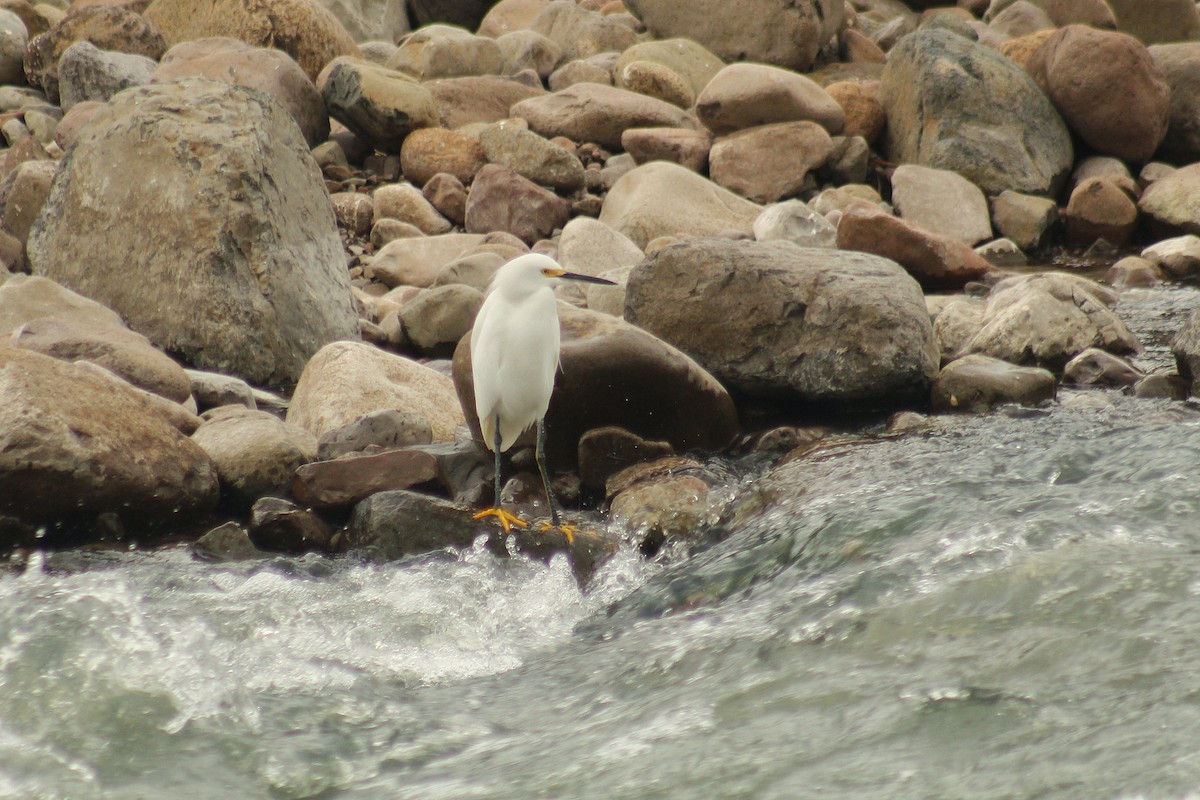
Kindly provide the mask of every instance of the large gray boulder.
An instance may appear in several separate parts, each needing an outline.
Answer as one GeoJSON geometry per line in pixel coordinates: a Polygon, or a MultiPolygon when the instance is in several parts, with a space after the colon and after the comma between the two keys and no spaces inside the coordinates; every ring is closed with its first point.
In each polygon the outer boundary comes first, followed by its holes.
{"type": "Polygon", "coordinates": [[[1170,89],[1169,111],[1167,132],[1155,157],[1177,164],[1187,164],[1200,160],[1200,41],[1156,45],[1148,48],[1150,56],[1161,71],[1170,89]]]}
{"type": "Polygon", "coordinates": [[[318,168],[294,119],[276,102],[263,93],[201,78],[129,89],[100,109],[65,159],[47,201],[30,234],[28,256],[33,272],[53,279],[112,308],[157,346],[199,367],[230,373],[258,383],[296,381],[308,358],[329,341],[359,338],[357,317],[333,212],[318,168]]]}
{"type": "Polygon", "coordinates": [[[944,30],[924,28],[905,37],[891,50],[882,76],[881,99],[888,118],[887,148],[890,160],[954,171],[976,184],[989,196],[1008,189],[1035,194],[1058,194],[1074,161],[1069,131],[1048,99],[1024,70],[991,48],[944,30]]]}
{"type": "Polygon", "coordinates": [[[921,288],[897,263],[868,254],[799,247],[789,242],[747,242],[711,238],[686,240],[655,252],[631,273],[627,288],[626,319],[682,349],[729,387],[751,395],[821,404],[858,404],[887,407],[926,397],[938,366],[938,355],[921,288]]]}

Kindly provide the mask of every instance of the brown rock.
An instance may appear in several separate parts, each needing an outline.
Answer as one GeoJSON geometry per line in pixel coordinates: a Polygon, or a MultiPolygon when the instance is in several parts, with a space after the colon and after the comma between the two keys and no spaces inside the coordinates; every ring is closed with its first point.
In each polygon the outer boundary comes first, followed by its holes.
{"type": "Polygon", "coordinates": [[[57,171],[58,162],[51,160],[31,160],[17,165],[0,184],[0,200],[3,210],[1,216],[4,230],[11,234],[24,246],[34,222],[49,196],[52,181],[57,171]]]}
{"type": "Polygon", "coordinates": [[[579,475],[583,486],[598,489],[604,488],[609,478],[629,466],[637,463],[654,460],[672,454],[673,449],[668,441],[649,441],[620,427],[608,426],[587,431],[579,440],[579,475]]]}
{"type": "Polygon", "coordinates": [[[560,46],[566,60],[583,59],[608,51],[621,52],[636,42],[637,36],[633,29],[608,16],[585,9],[570,0],[555,0],[547,5],[529,25],[530,29],[545,36],[560,46]]]}
{"type": "Polygon", "coordinates": [[[592,142],[609,149],[619,149],[623,132],[629,128],[646,127],[698,127],[693,117],[670,103],[623,89],[594,83],[581,83],[552,94],[531,98],[515,104],[511,109],[511,116],[527,119],[531,130],[548,138],[564,136],[576,142],[592,142]]]}
{"type": "Polygon", "coordinates": [[[385,218],[395,219],[414,225],[425,235],[435,235],[447,233],[451,228],[449,221],[442,217],[426,199],[421,191],[409,183],[380,185],[373,196],[375,222],[385,218]]]}
{"type": "Polygon", "coordinates": [[[293,58],[314,82],[323,68],[337,56],[359,56],[358,48],[336,17],[316,0],[256,0],[252,4],[241,0],[212,0],[198,5],[192,0],[154,0],[146,11],[146,18],[159,27],[170,46],[184,41],[214,36],[230,36],[257,47],[277,47],[293,58]]]}
{"type": "Polygon", "coordinates": [[[367,235],[371,230],[374,220],[374,206],[370,196],[359,192],[335,192],[330,198],[338,224],[352,235],[360,237],[367,235]]]}
{"type": "Polygon", "coordinates": [[[1078,247],[1088,247],[1100,238],[1114,246],[1121,247],[1129,242],[1137,226],[1138,210],[1132,199],[1111,179],[1102,177],[1086,179],[1072,192],[1063,216],[1068,244],[1078,247]]]}
{"type": "Polygon", "coordinates": [[[510,32],[528,28],[536,18],[549,4],[551,0],[499,0],[488,12],[481,22],[478,29],[478,34],[497,38],[510,32]]]}
{"type": "Polygon", "coordinates": [[[1047,95],[1066,123],[1081,139],[1098,152],[1139,163],[1150,159],[1166,135],[1169,118],[1170,89],[1162,73],[1143,44],[1127,34],[1097,30],[1081,25],[1070,25],[1051,36],[1028,61],[1027,70],[1047,95]]]}
{"type": "Polygon", "coordinates": [[[329,115],[321,95],[309,77],[294,60],[281,50],[251,46],[237,39],[226,37],[211,37],[178,44],[166,52],[151,76],[153,82],[168,82],[184,76],[199,76],[244,86],[266,92],[281,102],[299,125],[310,147],[315,147],[329,137],[329,115]]]}
{"type": "Polygon", "coordinates": [[[18,348],[0,348],[0,512],[31,522],[46,522],[114,512],[140,523],[160,523],[209,511],[217,500],[217,471],[208,456],[170,422],[151,397],[95,365],[70,363],[18,348]]]}
{"type": "Polygon", "coordinates": [[[845,123],[842,130],[844,136],[861,136],[869,143],[876,143],[885,126],[886,118],[882,106],[878,99],[879,85],[876,80],[868,83],[845,81],[838,81],[825,86],[826,92],[842,107],[845,117],[845,123]]]}
{"type": "Polygon", "coordinates": [[[84,101],[77,103],[68,110],[55,128],[55,142],[65,151],[73,144],[77,137],[79,131],[104,104],[98,101],[84,101]]]}
{"type": "Polygon", "coordinates": [[[832,134],[841,133],[846,118],[841,106],[822,88],[807,77],[791,71],[761,64],[738,63],[724,67],[697,96],[696,111],[702,123],[712,132],[719,135],[750,127],[772,123],[806,120],[816,122],[832,134]]]}
{"type": "Polygon", "coordinates": [[[92,6],[71,14],[45,33],[32,39],[27,48],[25,58],[25,72],[30,84],[43,90],[52,101],[58,101],[58,67],[60,58],[70,45],[79,40],[89,41],[100,49],[145,56],[156,60],[162,56],[167,46],[162,32],[150,21],[138,14],[121,8],[98,6],[92,6]]]}
{"type": "Polygon", "coordinates": [[[70,362],[88,361],[104,367],[133,385],[180,403],[184,402],[191,394],[191,380],[177,363],[157,349],[142,335],[120,326],[68,316],[46,316],[29,321],[12,333],[11,345],[70,362]]]}
{"type": "Polygon", "coordinates": [[[507,78],[492,76],[468,76],[429,81],[422,84],[433,96],[442,127],[456,129],[472,123],[489,123],[507,119],[513,105],[529,98],[545,95],[545,89],[507,78]]]}
{"type": "Polygon", "coordinates": [[[234,405],[215,409],[206,413],[206,421],[192,434],[192,440],[206,452],[216,465],[224,501],[243,508],[250,506],[257,499],[269,494],[285,494],[290,486],[292,475],[298,467],[315,459],[317,454],[317,441],[313,435],[299,426],[288,424],[271,413],[234,405]]]}
{"type": "Polygon", "coordinates": [[[1055,29],[1033,32],[1004,42],[998,48],[999,52],[1023,68],[1027,68],[1032,57],[1048,39],[1056,33],[1055,29]]]}
{"type": "Polygon", "coordinates": [[[432,176],[424,185],[422,191],[424,196],[437,211],[456,225],[462,226],[465,221],[467,193],[462,181],[453,175],[446,173],[439,173],[432,176]]]}
{"type": "Polygon", "coordinates": [[[901,265],[927,289],[959,288],[991,270],[990,264],[966,245],[949,237],[928,233],[869,204],[862,203],[846,207],[838,224],[837,245],[839,249],[872,253],[893,260],[901,265]]]}
{"type": "Polygon", "coordinates": [[[953,361],[941,370],[934,382],[932,393],[933,410],[944,412],[961,411],[980,413],[998,405],[1013,403],[1032,405],[1055,398],[1056,386],[1054,375],[1046,369],[1014,365],[991,357],[974,354],[953,361]]]}
{"type": "Polygon", "coordinates": [[[490,163],[479,171],[467,197],[465,226],[468,233],[485,233],[493,231],[506,231],[531,244],[539,239],[546,238],[566,224],[570,215],[570,203],[511,170],[490,163]]]}
{"type": "Polygon", "coordinates": [[[1152,287],[1160,284],[1164,280],[1163,272],[1150,260],[1136,256],[1129,256],[1119,260],[1110,268],[1105,277],[1104,281],[1115,288],[1135,288],[1152,287]]]}
{"type": "Polygon", "coordinates": [[[770,203],[796,194],[804,187],[808,172],[821,166],[827,161],[833,150],[832,140],[824,128],[813,122],[801,121],[772,124],[743,129],[715,141],[709,153],[710,174],[714,182],[757,203],[770,203]]]}
{"type": "Polygon", "coordinates": [[[270,552],[303,553],[314,551],[326,553],[336,552],[339,536],[330,525],[310,510],[300,508],[289,501],[274,497],[265,497],[255,502],[251,510],[251,522],[247,537],[254,547],[270,552]]]}
{"type": "Polygon", "coordinates": [[[481,244],[484,237],[478,234],[451,233],[437,236],[397,238],[389,242],[380,249],[370,263],[371,275],[389,287],[403,286],[426,287],[432,285],[441,268],[481,244]]]}
{"type": "Polygon", "coordinates": [[[886,55],[879,45],[859,30],[852,28],[848,28],[841,33],[840,50],[843,61],[853,63],[877,63],[881,64],[886,62],[886,55]]]}
{"type": "Polygon", "coordinates": [[[705,131],[682,128],[636,128],[624,131],[621,138],[621,146],[639,165],[654,161],[666,161],[679,164],[695,172],[703,174],[707,172],[712,136],[705,131]]]}
{"type": "Polygon", "coordinates": [[[401,163],[405,178],[421,187],[438,173],[448,173],[464,184],[470,183],[478,172],[487,162],[483,149],[478,138],[462,132],[440,128],[426,128],[412,132],[406,137],[400,151],[401,163]]]}
{"type": "Polygon", "coordinates": [[[332,64],[323,81],[318,81],[330,115],[371,146],[386,153],[399,153],[404,138],[417,129],[435,127],[439,122],[438,108],[429,89],[400,73],[359,59],[340,59],[332,64]]]}
{"type": "Polygon", "coordinates": [[[296,469],[291,484],[292,495],[301,503],[318,508],[328,508],[353,504],[377,492],[398,489],[406,489],[433,481],[439,477],[437,462],[433,455],[417,450],[393,450],[374,454],[347,456],[333,460],[308,463],[296,469]]]}

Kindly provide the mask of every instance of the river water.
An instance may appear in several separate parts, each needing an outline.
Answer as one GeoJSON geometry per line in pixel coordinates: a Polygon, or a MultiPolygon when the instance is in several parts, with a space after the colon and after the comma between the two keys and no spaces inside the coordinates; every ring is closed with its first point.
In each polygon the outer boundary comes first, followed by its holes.
{"type": "MultiPolygon", "coordinates": [[[[927,432],[832,447],[748,479],[717,529],[719,543],[647,562],[623,551],[581,592],[565,561],[498,560],[481,548],[380,566],[311,556],[229,566],[198,563],[184,551],[36,556],[23,574],[0,576],[0,798],[239,798],[904,798],[1181,798],[1200,793],[1200,412],[1189,404],[1140,400],[1109,392],[1065,393],[1054,407],[939,419],[927,432]]],[[[1131,293],[1122,311],[1148,343],[1144,366],[1168,362],[1164,343],[1200,295],[1177,290],[1131,293]]]]}

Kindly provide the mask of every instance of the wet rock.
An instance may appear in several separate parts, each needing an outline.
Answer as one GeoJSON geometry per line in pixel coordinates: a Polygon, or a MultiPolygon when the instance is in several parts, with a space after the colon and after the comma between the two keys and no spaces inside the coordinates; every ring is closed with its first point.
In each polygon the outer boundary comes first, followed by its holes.
{"type": "Polygon", "coordinates": [[[754,221],[761,212],[761,207],[722,188],[682,166],[665,162],[653,162],[635,168],[620,178],[608,193],[599,219],[643,248],[653,239],[666,235],[713,236],[733,229],[749,235],[754,221]]]}
{"type": "Polygon", "coordinates": [[[284,499],[273,497],[266,497],[255,502],[252,509],[248,537],[252,544],[263,551],[301,554],[313,551],[327,553],[337,551],[338,536],[330,525],[310,510],[303,509],[284,499]]]}
{"type": "Polygon", "coordinates": [[[471,329],[475,317],[483,301],[483,294],[480,290],[460,284],[450,284],[424,290],[400,309],[400,316],[407,338],[421,355],[437,357],[451,357],[459,340],[471,329]]]}
{"type": "MultiPolygon", "coordinates": [[[[655,552],[668,539],[694,537],[705,522],[709,512],[709,487],[703,479],[691,474],[672,474],[669,470],[664,474],[648,474],[613,496],[610,503],[610,516],[616,522],[622,524],[638,538],[643,551],[655,552]]],[[[639,470],[656,466],[653,462],[646,465],[639,465],[628,469],[639,470]]]]}
{"type": "Polygon", "coordinates": [[[222,499],[234,507],[248,508],[255,500],[266,495],[285,495],[290,487],[293,471],[317,457],[317,440],[311,433],[298,426],[287,423],[268,412],[249,409],[239,404],[213,409],[205,414],[206,420],[192,435],[192,440],[206,452],[216,466],[221,488],[222,499]]]}
{"type": "Polygon", "coordinates": [[[346,532],[346,548],[377,562],[396,560],[408,555],[439,550],[449,547],[468,547],[479,537],[491,534],[493,529],[485,523],[471,520],[471,511],[438,498],[404,490],[374,493],[356,505],[346,532]]]}
{"type": "Polygon", "coordinates": [[[969,343],[983,327],[986,304],[982,299],[960,295],[944,305],[933,319],[933,329],[935,338],[942,361],[945,362],[963,355],[969,343]]]}
{"type": "Polygon", "coordinates": [[[1105,282],[1116,288],[1152,287],[1161,283],[1165,277],[1162,271],[1150,260],[1137,256],[1128,256],[1117,261],[1109,270],[1105,277],[1105,282]]]}
{"type": "Polygon", "coordinates": [[[92,364],[72,364],[19,348],[0,348],[0,512],[30,522],[70,520],[112,511],[139,523],[159,523],[208,512],[217,501],[217,471],[206,454],[174,426],[151,396],[92,364]]]}
{"type": "Polygon", "coordinates": [[[592,142],[611,150],[619,149],[623,132],[629,128],[646,127],[671,127],[694,128],[698,127],[693,117],[681,109],[667,102],[626,90],[594,83],[580,83],[554,93],[530,98],[517,103],[510,109],[511,116],[527,119],[531,130],[545,137],[564,136],[576,142],[592,142]]]}
{"type": "Polygon", "coordinates": [[[850,206],[844,210],[837,227],[837,245],[839,249],[871,253],[899,263],[927,289],[959,288],[989,272],[992,266],[967,245],[958,240],[923,230],[866,203],[850,206]]]}
{"type": "Polygon", "coordinates": [[[663,441],[648,441],[620,427],[608,426],[587,431],[579,440],[579,475],[583,486],[595,489],[603,489],[609,478],[627,467],[637,463],[654,460],[674,453],[670,443],[663,441]]]}
{"type": "Polygon", "coordinates": [[[1181,234],[1200,234],[1200,164],[1192,164],[1176,170],[1152,183],[1146,188],[1138,202],[1138,208],[1152,234],[1159,238],[1181,234]]]}
{"type": "Polygon", "coordinates": [[[734,14],[727,5],[716,0],[703,0],[683,6],[669,0],[631,0],[625,5],[646,27],[656,39],[685,38],[699,43],[720,58],[729,61],[750,58],[795,70],[807,70],[812,66],[820,45],[839,29],[843,13],[842,3],[825,0],[800,0],[796,3],[777,0],[751,0],[740,5],[734,14]]]}
{"type": "Polygon", "coordinates": [[[438,236],[400,238],[390,241],[380,249],[370,263],[370,268],[376,279],[391,287],[406,285],[420,287],[426,287],[432,285],[439,271],[449,263],[463,256],[482,243],[484,237],[480,234],[451,233],[438,236]]]}
{"type": "Polygon", "coordinates": [[[981,353],[1015,364],[1032,364],[1058,371],[1073,357],[1092,346],[1117,354],[1134,353],[1141,348],[1136,338],[1109,306],[1116,302],[1116,294],[1089,280],[1060,273],[1045,273],[1008,278],[997,284],[988,296],[983,327],[967,346],[967,352],[981,353]]]}
{"type": "Polygon", "coordinates": [[[1159,373],[1145,376],[1132,388],[1135,397],[1147,399],[1163,399],[1177,401],[1186,400],[1189,394],[1189,381],[1184,379],[1178,374],[1167,374],[1159,373]]]}
{"type": "Polygon", "coordinates": [[[308,356],[330,340],[358,337],[357,319],[336,224],[321,176],[295,123],[280,105],[244,88],[197,78],[130,89],[113,98],[89,125],[88,134],[73,148],[29,237],[28,258],[34,272],[59,281],[110,306],[157,346],[203,368],[214,368],[265,384],[296,379],[308,356]],[[155,174],[157,191],[148,193],[126,179],[133,174],[155,174]],[[156,280],[130,282],[127,278],[131,262],[156,280]],[[181,116],[180,103],[191,111],[181,116]]]}
{"type": "Polygon", "coordinates": [[[1086,179],[1072,192],[1063,216],[1067,244],[1077,247],[1086,247],[1101,239],[1116,247],[1122,247],[1130,241],[1137,226],[1138,210],[1133,200],[1112,179],[1100,177],[1086,179]]]}
{"type": "Polygon", "coordinates": [[[925,394],[938,365],[933,334],[919,285],[896,264],[870,255],[798,247],[788,242],[736,242],[719,239],[693,239],[656,251],[630,275],[625,318],[691,354],[726,385],[752,396],[795,399],[814,404],[893,404],[925,394]]]}
{"type": "Polygon", "coordinates": [[[987,200],[980,189],[954,172],[904,163],[896,168],[892,176],[892,202],[899,216],[905,221],[921,229],[971,245],[992,237],[992,231],[987,200]]]}
{"type": "Polygon", "coordinates": [[[386,153],[400,153],[404,138],[417,129],[435,127],[439,124],[439,109],[429,88],[400,73],[369,62],[356,59],[345,59],[335,63],[321,85],[322,97],[330,115],[371,146],[386,153]]]}
{"type": "Polygon", "coordinates": [[[1116,18],[1118,29],[1134,36],[1148,44],[1200,39],[1200,17],[1194,4],[1188,0],[1106,0],[1116,18]]]}
{"type": "Polygon", "coordinates": [[[760,64],[738,63],[723,68],[702,90],[696,100],[696,112],[704,126],[718,136],[743,129],[777,122],[814,121],[832,134],[841,133],[846,118],[841,106],[823,88],[807,77],[787,70],[760,64]]]}
{"type": "Polygon", "coordinates": [[[46,32],[35,37],[30,41],[25,54],[25,74],[31,86],[42,89],[52,102],[59,101],[59,62],[66,51],[73,43],[84,40],[102,50],[143,56],[155,60],[161,57],[167,48],[163,33],[151,20],[126,9],[106,6],[93,6],[82,8],[66,17],[46,32]]]}
{"type": "Polygon", "coordinates": [[[493,38],[475,35],[462,28],[451,25],[433,24],[421,28],[406,36],[399,44],[397,51],[389,59],[385,67],[401,72],[419,80],[470,75],[502,74],[507,66],[507,59],[493,38]]]}
{"type": "Polygon", "coordinates": [[[27,322],[14,331],[10,341],[13,346],[37,352],[65,361],[89,361],[105,368],[134,385],[177,402],[184,402],[191,394],[191,381],[181,366],[150,344],[146,338],[121,326],[63,315],[41,317],[27,322]]]}
{"type": "Polygon", "coordinates": [[[1073,358],[1065,365],[1063,373],[1063,383],[1085,386],[1131,387],[1144,377],[1143,373],[1131,364],[1128,360],[1096,348],[1088,348],[1073,358]]]}
{"type": "Polygon", "coordinates": [[[891,51],[883,74],[880,98],[888,118],[887,149],[890,160],[955,171],[990,195],[1009,189],[1030,194],[1056,194],[1063,185],[1074,159],[1069,131],[1049,101],[1027,73],[1010,60],[987,47],[945,31],[923,29],[906,37],[891,51]]]}
{"type": "MultiPolygon", "coordinates": [[[[589,429],[616,425],[646,439],[668,441],[679,451],[695,448],[718,449],[727,445],[737,433],[738,423],[733,403],[725,389],[690,357],[646,331],[609,315],[575,308],[560,302],[558,307],[562,332],[561,367],[546,418],[547,452],[551,467],[562,470],[573,465],[578,455],[578,440],[589,429]]],[[[464,337],[454,357],[454,376],[460,402],[476,441],[480,436],[475,410],[471,376],[469,337],[464,337]]],[[[532,443],[532,430],[519,442],[532,443]]]]}
{"type": "Polygon", "coordinates": [[[1056,383],[1053,373],[1043,368],[1019,366],[997,359],[980,355],[969,355],[952,362],[941,370],[934,382],[932,392],[932,407],[938,412],[961,411],[981,413],[999,405],[1010,404],[1033,405],[1054,399],[1056,392],[1056,383]]]}
{"type": "Polygon", "coordinates": [[[246,529],[236,522],[229,521],[207,532],[194,542],[189,548],[194,557],[202,561],[215,562],[225,562],[267,558],[269,554],[257,548],[251,541],[246,529]]]}
{"type": "Polygon", "coordinates": [[[1194,395],[1200,394],[1200,309],[1195,309],[1189,315],[1171,343],[1171,351],[1174,356],[1179,376],[1190,385],[1189,394],[1194,395]]]}
{"type": "Polygon", "coordinates": [[[299,380],[288,409],[287,421],[300,425],[319,437],[327,432],[341,427],[368,413],[384,409],[418,412],[429,420],[435,442],[452,439],[456,428],[463,424],[452,381],[439,372],[416,362],[358,342],[335,342],[325,347],[310,360],[299,380]]]}
{"type": "Polygon", "coordinates": [[[321,95],[309,77],[294,60],[281,50],[268,47],[253,47],[237,39],[226,37],[212,37],[177,44],[166,52],[149,79],[154,82],[168,82],[187,76],[204,77],[266,92],[282,103],[300,127],[310,147],[315,147],[329,137],[329,114],[321,95]]]}
{"type": "Polygon", "coordinates": [[[806,204],[798,200],[788,200],[765,207],[753,224],[754,238],[758,241],[786,240],[803,247],[819,247],[832,248],[836,246],[836,227],[806,204]]]}
{"type": "Polygon", "coordinates": [[[323,68],[337,56],[358,57],[359,51],[353,40],[335,16],[319,3],[308,0],[259,0],[251,5],[241,0],[212,0],[199,6],[190,0],[155,0],[146,12],[146,17],[159,28],[169,44],[215,36],[226,36],[241,40],[255,47],[277,47],[293,58],[314,82],[323,68]]]}
{"type": "Polygon", "coordinates": [[[798,193],[804,186],[810,171],[825,164],[832,153],[832,141],[824,128],[813,122],[802,121],[770,124],[744,129],[717,139],[709,151],[709,171],[714,183],[758,203],[770,203],[798,193]]]}
{"type": "Polygon", "coordinates": [[[257,407],[252,388],[249,384],[239,378],[198,370],[187,369],[185,372],[191,384],[193,396],[200,412],[213,408],[229,405],[240,405],[252,409],[257,407]]]}
{"type": "Polygon", "coordinates": [[[1054,201],[1047,198],[1024,194],[1010,190],[1005,190],[991,200],[992,218],[999,233],[1012,240],[1021,248],[1027,251],[1036,249],[1048,242],[1051,233],[1059,218],[1058,208],[1054,201]]]}
{"type": "Polygon", "coordinates": [[[408,183],[381,185],[372,196],[374,219],[375,223],[384,218],[395,219],[413,225],[424,234],[432,236],[450,232],[452,226],[424,196],[421,190],[408,183]]]}
{"type": "Polygon", "coordinates": [[[1053,34],[1031,58],[1025,68],[1044,91],[1069,127],[1086,143],[1098,152],[1141,163],[1151,158],[1166,134],[1170,88],[1143,44],[1130,35],[1100,30],[1081,25],[1070,25],[1053,34]]]}
{"type": "Polygon", "coordinates": [[[480,133],[479,139],[486,161],[512,170],[523,177],[540,185],[567,192],[574,192],[584,187],[585,178],[583,165],[575,154],[537,134],[514,125],[502,122],[484,128],[480,133]]]}
{"type": "Polygon", "coordinates": [[[566,60],[583,59],[607,51],[621,52],[636,42],[636,34],[631,28],[606,15],[584,8],[569,0],[553,0],[529,24],[530,29],[545,36],[560,47],[566,60]]]}
{"type": "Polygon", "coordinates": [[[1189,234],[1184,236],[1163,240],[1142,250],[1141,256],[1174,280],[1192,280],[1200,276],[1200,236],[1189,234]]]}
{"type": "Polygon", "coordinates": [[[428,444],[432,442],[432,430],[428,419],[420,413],[390,409],[381,409],[366,414],[342,426],[325,432],[318,441],[318,460],[325,461],[369,449],[400,449],[412,445],[428,444]]]}
{"type": "Polygon", "coordinates": [[[527,99],[547,95],[544,89],[506,78],[491,76],[468,76],[429,81],[422,84],[433,96],[442,127],[454,129],[474,123],[490,123],[508,119],[512,105],[527,99]]]}
{"type": "Polygon", "coordinates": [[[437,461],[431,454],[417,450],[391,450],[379,453],[347,455],[333,460],[315,461],[296,468],[291,485],[292,494],[301,504],[322,509],[354,504],[377,492],[410,488],[435,481],[438,476],[437,461]]]}
{"type": "Polygon", "coordinates": [[[77,41],[64,51],[58,65],[58,76],[61,107],[65,110],[82,101],[91,100],[104,102],[121,90],[149,82],[156,63],[153,59],[141,55],[101,50],[88,41],[77,41]]]}
{"type": "Polygon", "coordinates": [[[570,203],[509,169],[489,163],[478,174],[467,197],[465,227],[469,233],[484,233],[492,231],[505,231],[531,244],[540,239],[549,237],[555,230],[563,227],[570,217],[570,203]]]}
{"type": "Polygon", "coordinates": [[[707,171],[711,136],[706,132],[683,128],[638,128],[626,130],[621,136],[621,147],[629,153],[639,165],[654,161],[667,161],[675,163],[702,174],[707,171]]]}

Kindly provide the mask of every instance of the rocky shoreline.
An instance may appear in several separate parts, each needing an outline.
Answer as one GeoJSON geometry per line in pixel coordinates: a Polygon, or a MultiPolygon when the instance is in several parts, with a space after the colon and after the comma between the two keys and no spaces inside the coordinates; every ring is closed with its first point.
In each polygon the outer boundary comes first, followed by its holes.
{"type": "MultiPolygon", "coordinates": [[[[19,560],[29,548],[134,544],[182,534],[204,558],[256,557],[265,552],[350,552],[379,560],[469,543],[491,530],[469,511],[493,500],[470,387],[469,330],[493,272],[530,249],[619,285],[561,290],[562,368],[546,422],[559,495],[591,522],[569,550],[582,579],[626,536],[651,552],[714,521],[724,478],[706,457],[731,452],[794,459],[823,444],[827,421],[893,418],[892,431],[920,428],[920,416],[1053,401],[1060,385],[1118,388],[1141,396],[1184,400],[1200,389],[1200,310],[1178,321],[1174,371],[1143,374],[1130,359],[1142,346],[1114,311],[1124,289],[1200,278],[1200,15],[1191,1],[962,0],[952,8],[884,0],[610,0],[508,0],[481,4],[410,3],[415,31],[393,3],[213,0],[77,0],[68,6],[0,1],[0,313],[0,552],[19,560]],[[1026,267],[1066,252],[1113,263],[1104,280],[1026,267]]],[[[530,453],[519,451],[505,493],[534,518],[542,504],[530,453]]],[[[561,533],[529,531],[494,546],[545,555],[568,547],[561,533]]]]}

